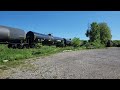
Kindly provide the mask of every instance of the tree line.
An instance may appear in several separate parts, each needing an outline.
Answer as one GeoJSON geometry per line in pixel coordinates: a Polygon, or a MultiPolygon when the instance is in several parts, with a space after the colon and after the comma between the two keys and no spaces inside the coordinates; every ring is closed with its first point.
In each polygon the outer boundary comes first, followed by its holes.
{"type": "Polygon", "coordinates": [[[72,40],[72,45],[75,47],[82,46],[86,46],[88,48],[96,48],[109,47],[115,46],[114,47],[118,46],[116,47],[120,46],[120,40],[111,40],[112,38],[111,30],[109,26],[108,27],[107,23],[103,22],[102,23],[92,22],[89,27],[86,31],[85,35],[87,35],[85,36],[89,38],[88,42],[87,40],[80,40],[80,38],[74,37],[72,40]]]}

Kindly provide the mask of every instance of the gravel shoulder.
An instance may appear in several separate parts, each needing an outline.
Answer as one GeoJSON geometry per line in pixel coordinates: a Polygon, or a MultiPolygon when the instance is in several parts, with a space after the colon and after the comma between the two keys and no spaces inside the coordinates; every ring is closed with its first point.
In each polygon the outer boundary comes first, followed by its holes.
{"type": "Polygon", "coordinates": [[[35,59],[31,59],[25,60],[25,63],[15,68],[11,68],[6,70],[1,70],[0,68],[0,79],[38,79],[119,79],[120,77],[120,48],[109,48],[107,49],[103,49],[85,50],[75,51],[67,52],[63,52],[49,56],[45,57],[40,57],[35,59]]]}

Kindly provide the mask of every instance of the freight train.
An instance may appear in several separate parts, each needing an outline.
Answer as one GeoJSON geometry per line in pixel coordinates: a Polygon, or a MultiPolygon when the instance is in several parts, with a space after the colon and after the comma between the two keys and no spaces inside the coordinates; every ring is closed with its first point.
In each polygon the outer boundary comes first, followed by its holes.
{"type": "Polygon", "coordinates": [[[58,37],[53,36],[50,34],[43,34],[31,31],[28,31],[26,34],[24,30],[16,28],[5,26],[0,26],[0,44],[8,44],[8,48],[18,48],[22,49],[23,48],[33,48],[35,47],[37,43],[42,43],[42,45],[50,45],[48,46],[54,45],[58,47],[63,47],[72,45],[71,44],[71,39],[69,39],[58,37]]]}

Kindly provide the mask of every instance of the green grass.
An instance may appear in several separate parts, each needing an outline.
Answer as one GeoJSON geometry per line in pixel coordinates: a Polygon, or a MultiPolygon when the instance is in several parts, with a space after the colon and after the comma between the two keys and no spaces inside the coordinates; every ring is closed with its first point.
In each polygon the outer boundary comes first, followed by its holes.
{"type": "Polygon", "coordinates": [[[87,48],[84,47],[77,47],[75,48],[71,46],[72,47],[68,46],[70,47],[65,47],[61,48],[63,47],[48,46],[42,46],[41,48],[27,49],[11,49],[7,48],[7,45],[0,45],[0,65],[7,65],[5,66],[12,67],[10,66],[15,67],[17,65],[18,65],[24,62],[25,59],[37,57],[46,56],[60,52],[64,51],[65,50],[74,50],[72,51],[78,50],[82,50],[87,48]],[[4,62],[4,60],[8,60],[8,62],[4,62]]]}
{"type": "Polygon", "coordinates": [[[19,64],[21,61],[22,60],[30,58],[38,57],[43,56],[47,56],[55,53],[64,51],[65,50],[75,50],[76,48],[71,47],[67,47],[61,48],[63,47],[48,46],[42,46],[41,48],[27,49],[11,49],[7,48],[7,45],[0,45],[0,64],[10,65],[15,64],[19,65],[19,64]],[[4,60],[8,60],[8,62],[4,62],[4,60]]]}

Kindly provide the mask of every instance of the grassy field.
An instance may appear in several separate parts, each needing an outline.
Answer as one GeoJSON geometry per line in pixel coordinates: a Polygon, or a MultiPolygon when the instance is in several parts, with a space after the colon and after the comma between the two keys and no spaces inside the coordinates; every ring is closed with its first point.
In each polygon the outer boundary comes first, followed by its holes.
{"type": "Polygon", "coordinates": [[[3,65],[13,65],[13,67],[15,63],[15,65],[19,65],[19,63],[20,63],[25,59],[31,58],[44,56],[48,56],[48,55],[64,51],[65,50],[75,50],[86,49],[82,47],[77,48],[71,47],[67,47],[61,48],[63,47],[48,46],[42,46],[41,48],[27,49],[11,49],[7,48],[7,45],[0,45],[0,64],[3,65]],[[8,62],[5,62],[6,61],[8,62]]]}

